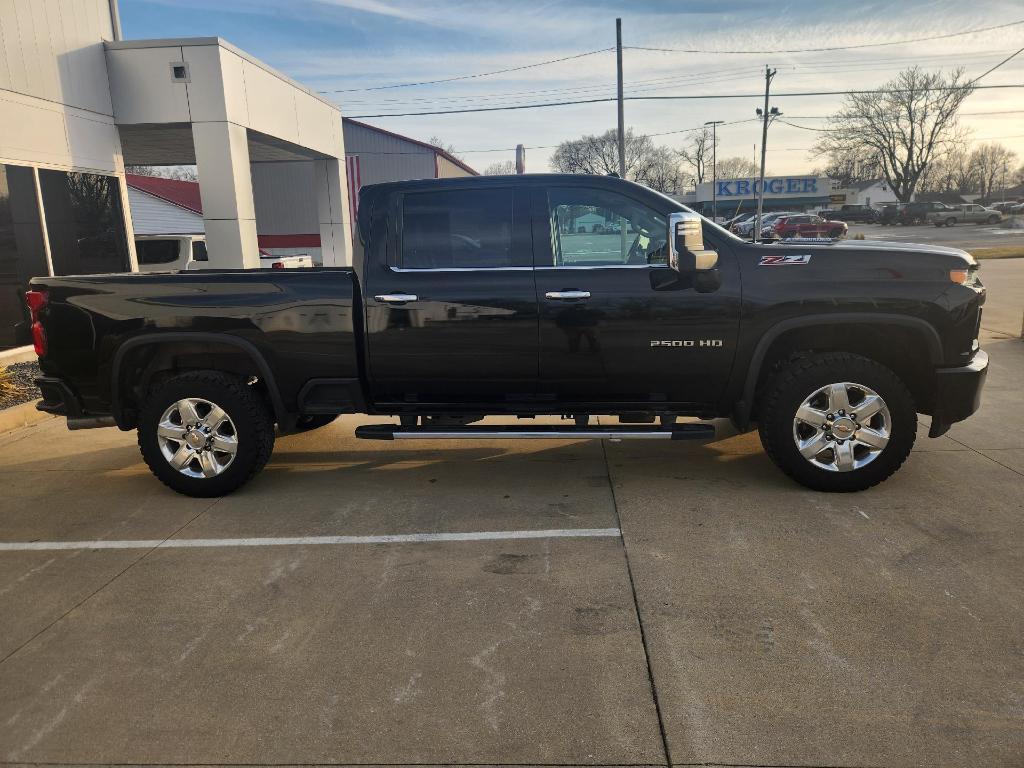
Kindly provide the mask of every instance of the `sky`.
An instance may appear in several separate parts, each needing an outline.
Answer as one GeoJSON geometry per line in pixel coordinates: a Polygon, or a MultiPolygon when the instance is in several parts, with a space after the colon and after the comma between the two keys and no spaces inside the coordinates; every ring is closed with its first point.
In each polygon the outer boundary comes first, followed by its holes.
{"type": "MultiPolygon", "coordinates": [[[[515,144],[526,145],[528,171],[546,172],[553,146],[564,140],[616,127],[615,101],[544,108],[426,116],[380,117],[376,115],[615,97],[615,52],[615,23],[622,17],[625,96],[741,96],[684,100],[626,100],[625,125],[663,145],[679,149],[693,134],[685,131],[719,119],[719,158],[738,156],[753,159],[760,146],[760,123],[753,119],[763,96],[765,66],[777,69],[772,92],[837,91],[878,87],[914,63],[929,70],[964,68],[968,76],[978,76],[1024,45],[1024,24],[998,30],[924,42],[904,41],[1024,20],[1022,0],[893,1],[635,0],[627,3],[604,0],[479,0],[119,0],[125,38],[219,36],[339,104],[344,114],[424,141],[436,135],[479,171],[494,162],[513,159],[515,144]],[[427,85],[388,87],[479,74],[562,58],[566,61],[501,74],[427,85]],[[891,42],[895,44],[851,50],[787,53],[782,51],[891,42]],[[700,53],[639,50],[635,48],[697,49],[700,53]]],[[[811,150],[825,117],[842,105],[842,96],[777,97],[771,100],[796,127],[777,122],[770,127],[767,157],[769,174],[805,174],[823,163],[811,150]]],[[[964,103],[961,120],[973,144],[995,140],[1013,149],[1024,164],[1024,88],[978,90],[964,103]]],[[[1024,53],[984,78],[982,85],[1024,84],[1024,53]]]]}

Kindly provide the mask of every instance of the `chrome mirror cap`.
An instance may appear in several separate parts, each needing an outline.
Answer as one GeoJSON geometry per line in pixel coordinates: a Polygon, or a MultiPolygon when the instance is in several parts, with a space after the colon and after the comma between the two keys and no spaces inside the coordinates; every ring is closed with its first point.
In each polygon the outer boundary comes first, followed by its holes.
{"type": "Polygon", "coordinates": [[[707,271],[715,268],[719,259],[716,251],[704,248],[703,235],[703,218],[694,212],[674,212],[669,215],[669,240],[670,255],[669,264],[672,269],[681,273],[707,271]]]}

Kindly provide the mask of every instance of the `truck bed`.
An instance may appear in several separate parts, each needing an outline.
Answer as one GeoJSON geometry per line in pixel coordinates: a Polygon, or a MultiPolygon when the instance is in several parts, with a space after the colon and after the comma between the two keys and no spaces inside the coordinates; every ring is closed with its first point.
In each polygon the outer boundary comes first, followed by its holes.
{"type": "Polygon", "coordinates": [[[360,315],[360,296],[354,271],[339,267],[289,270],[210,270],[170,273],[93,275],[33,279],[32,288],[48,292],[47,316],[48,354],[39,360],[44,374],[67,382],[85,414],[113,412],[120,426],[131,427],[131,414],[118,414],[116,390],[125,386],[125,374],[132,368],[131,380],[137,383],[147,363],[160,347],[182,358],[187,367],[189,355],[209,354],[227,343],[226,355],[242,354],[259,359],[258,370],[273,378],[279,401],[274,405],[296,413],[302,388],[313,378],[358,381],[360,357],[356,338],[360,315]]]}

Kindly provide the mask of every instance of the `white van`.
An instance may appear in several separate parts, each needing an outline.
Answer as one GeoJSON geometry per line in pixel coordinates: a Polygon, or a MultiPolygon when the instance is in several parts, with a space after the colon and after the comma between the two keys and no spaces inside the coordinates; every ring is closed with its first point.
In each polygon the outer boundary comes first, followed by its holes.
{"type": "MultiPolygon", "coordinates": [[[[180,235],[140,235],[135,238],[136,251],[140,272],[160,272],[203,269],[207,267],[208,257],[204,235],[182,234],[180,235]]],[[[308,254],[295,254],[284,256],[275,256],[260,248],[260,268],[271,268],[275,269],[313,267],[314,263],[308,254]]]]}
{"type": "Polygon", "coordinates": [[[181,235],[140,235],[135,238],[136,251],[140,272],[163,272],[202,268],[208,260],[204,235],[183,234],[181,235]]]}

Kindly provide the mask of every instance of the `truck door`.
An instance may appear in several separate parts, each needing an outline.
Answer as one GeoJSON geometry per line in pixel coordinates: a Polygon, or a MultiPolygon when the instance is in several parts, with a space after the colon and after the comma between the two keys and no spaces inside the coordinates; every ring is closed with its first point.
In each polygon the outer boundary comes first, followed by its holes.
{"type": "Polygon", "coordinates": [[[369,385],[376,402],[467,404],[530,398],[535,393],[538,371],[537,335],[538,317],[534,280],[528,189],[487,184],[476,187],[413,189],[392,196],[386,257],[373,259],[364,267],[369,385]]]}
{"type": "Polygon", "coordinates": [[[717,402],[727,381],[734,356],[740,309],[740,279],[737,261],[728,244],[728,237],[705,222],[705,247],[718,249],[720,285],[710,292],[698,292],[691,281],[684,280],[667,266],[668,208],[656,201],[601,187],[580,185],[537,189],[533,201],[538,302],[540,309],[540,397],[553,397],[560,402],[636,404],[637,410],[667,404],[706,406],[717,402]]]}

